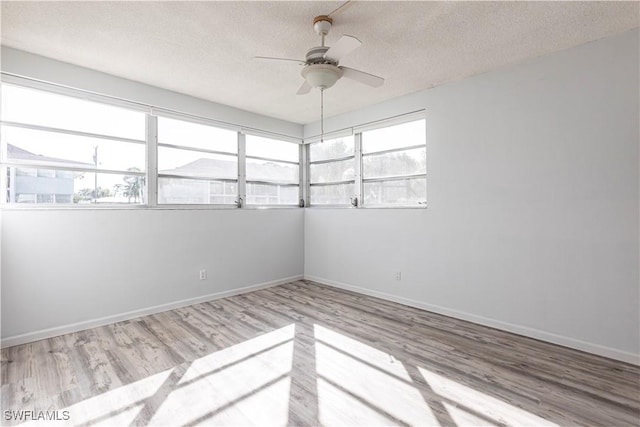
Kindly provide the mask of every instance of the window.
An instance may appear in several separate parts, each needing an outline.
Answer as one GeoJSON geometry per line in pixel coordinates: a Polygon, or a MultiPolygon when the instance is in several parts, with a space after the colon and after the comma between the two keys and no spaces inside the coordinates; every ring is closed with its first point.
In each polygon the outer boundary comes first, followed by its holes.
{"type": "Polygon", "coordinates": [[[355,135],[308,144],[309,174],[309,203],[313,206],[323,205],[328,206],[378,206],[401,207],[426,206],[426,121],[422,119],[384,127],[369,125],[363,130],[354,129],[355,135]]]}
{"type": "Polygon", "coordinates": [[[143,204],[146,198],[145,175],[145,113],[115,106],[3,83],[1,87],[2,100],[0,134],[0,146],[2,150],[0,169],[6,184],[6,203],[53,204],[143,204]]]}
{"type": "Polygon", "coordinates": [[[417,206],[426,204],[426,127],[425,120],[420,120],[363,132],[361,136],[362,150],[362,201],[364,206],[417,206]]]}
{"type": "Polygon", "coordinates": [[[188,115],[3,74],[0,86],[0,203],[34,205],[139,205],[282,206],[298,206],[304,189],[310,205],[319,206],[403,207],[426,206],[426,124],[419,112],[394,118],[390,121],[371,123],[347,130],[350,135],[302,146],[294,139],[257,130],[247,130],[258,134],[244,134],[239,126],[188,115]],[[301,159],[305,159],[305,187],[301,187],[301,159]]]}
{"type": "Polygon", "coordinates": [[[206,125],[163,117],[158,117],[158,146],[157,150],[158,168],[158,204],[235,204],[238,197],[238,132],[206,125]]]}
{"type": "Polygon", "coordinates": [[[247,205],[298,205],[300,197],[299,186],[299,169],[300,145],[295,143],[250,135],[246,135],[246,189],[247,205]]]}
{"type": "Polygon", "coordinates": [[[309,186],[310,192],[309,197],[311,205],[348,205],[355,196],[355,160],[354,136],[350,136],[309,144],[309,186]]]}

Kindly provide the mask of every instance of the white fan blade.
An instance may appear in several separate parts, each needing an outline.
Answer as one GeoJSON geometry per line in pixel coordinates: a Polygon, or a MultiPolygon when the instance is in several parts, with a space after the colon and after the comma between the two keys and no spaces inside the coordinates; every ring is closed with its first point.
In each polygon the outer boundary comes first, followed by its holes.
{"type": "Polygon", "coordinates": [[[298,90],[296,94],[298,95],[302,95],[307,94],[311,91],[312,87],[308,84],[306,79],[298,90]]]}
{"type": "Polygon", "coordinates": [[[305,61],[301,60],[285,58],[268,57],[258,56],[254,56],[253,59],[266,60],[286,61],[292,62],[296,62],[300,65],[306,65],[305,61]]]}
{"type": "Polygon", "coordinates": [[[349,78],[370,86],[375,87],[379,87],[383,85],[384,79],[380,77],[351,68],[341,66],[340,68],[343,72],[343,77],[349,78]]]}
{"type": "Polygon", "coordinates": [[[352,5],[352,0],[347,0],[347,1],[331,12],[327,15],[330,18],[334,18],[345,11],[346,10],[352,5]]]}
{"type": "Polygon", "coordinates": [[[352,36],[347,35],[343,35],[334,46],[330,47],[325,54],[323,58],[329,59],[336,62],[340,62],[340,59],[360,46],[362,42],[356,38],[352,36]]]}

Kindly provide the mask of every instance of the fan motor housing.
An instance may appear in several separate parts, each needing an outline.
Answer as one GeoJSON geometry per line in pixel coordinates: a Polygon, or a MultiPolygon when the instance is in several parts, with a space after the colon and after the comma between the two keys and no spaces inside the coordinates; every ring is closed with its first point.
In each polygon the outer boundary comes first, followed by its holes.
{"type": "Polygon", "coordinates": [[[331,28],[333,20],[329,16],[325,15],[319,15],[314,18],[313,23],[313,27],[317,34],[321,36],[324,36],[328,34],[331,28]]]}
{"type": "Polygon", "coordinates": [[[306,54],[306,62],[309,64],[331,64],[336,65],[334,61],[324,58],[325,53],[328,51],[329,47],[325,46],[316,46],[308,50],[306,54]]]}

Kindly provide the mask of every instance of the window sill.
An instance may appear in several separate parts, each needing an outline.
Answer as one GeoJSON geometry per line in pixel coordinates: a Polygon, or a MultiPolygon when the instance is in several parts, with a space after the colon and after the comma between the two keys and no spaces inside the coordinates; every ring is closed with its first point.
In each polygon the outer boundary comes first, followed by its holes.
{"type": "Polygon", "coordinates": [[[0,206],[0,211],[51,211],[55,210],[66,211],[93,211],[116,210],[136,210],[141,211],[150,210],[154,211],[171,210],[259,210],[282,209],[301,209],[296,205],[291,205],[245,206],[241,208],[231,205],[161,205],[157,206],[139,205],[130,206],[108,205],[96,206],[92,205],[74,206],[59,206],[51,205],[29,206],[21,206],[4,204],[0,206]]]}

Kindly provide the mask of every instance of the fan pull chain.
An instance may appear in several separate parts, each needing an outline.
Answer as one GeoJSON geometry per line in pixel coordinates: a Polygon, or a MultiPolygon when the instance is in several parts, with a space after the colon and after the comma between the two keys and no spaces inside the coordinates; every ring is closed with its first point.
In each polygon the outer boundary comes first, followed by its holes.
{"type": "Polygon", "coordinates": [[[324,141],[324,108],[323,104],[324,104],[323,100],[324,96],[324,88],[320,88],[321,94],[321,129],[320,142],[323,143],[324,141]]]}

